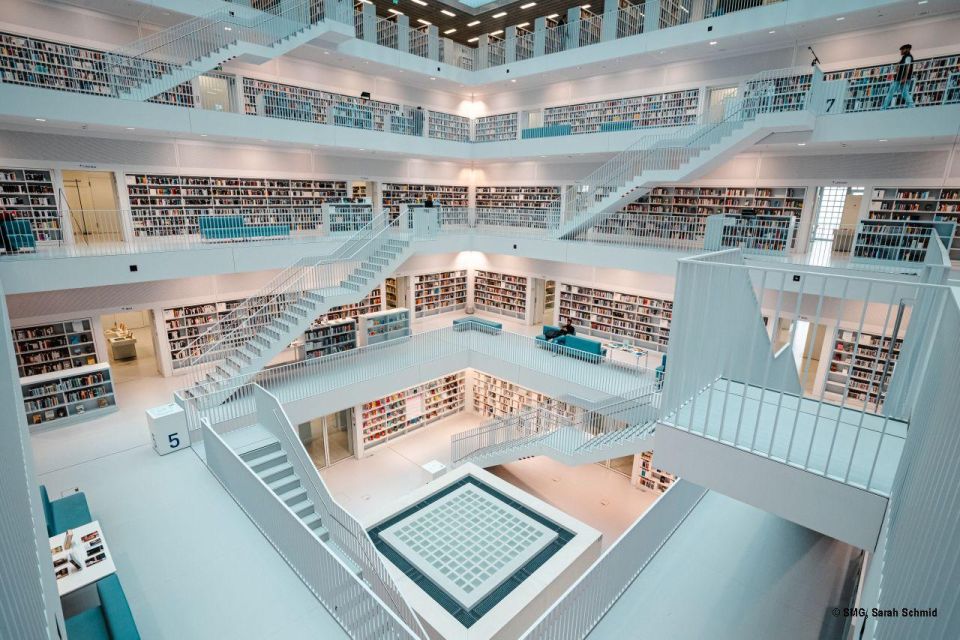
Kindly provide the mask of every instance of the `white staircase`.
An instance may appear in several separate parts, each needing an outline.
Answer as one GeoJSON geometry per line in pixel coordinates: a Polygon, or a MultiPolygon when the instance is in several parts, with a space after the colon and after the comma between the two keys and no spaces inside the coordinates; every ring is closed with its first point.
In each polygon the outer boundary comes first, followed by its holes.
{"type": "Polygon", "coordinates": [[[772,133],[813,130],[815,116],[806,109],[807,93],[801,95],[798,103],[792,84],[782,82],[786,78],[792,79],[806,72],[791,69],[764,72],[745,81],[740,87],[738,96],[727,100],[721,116],[683,133],[646,136],[602,165],[591,174],[568,189],[565,195],[563,216],[558,233],[559,238],[571,239],[587,231],[604,217],[619,210],[627,204],[647,194],[657,184],[685,182],[698,178],[741,151],[752,146],[772,133]]]}
{"type": "Polygon", "coordinates": [[[405,216],[391,222],[385,213],[367,224],[331,256],[303,259],[282,272],[260,292],[244,301],[219,323],[223,330],[213,327],[195,339],[188,349],[194,353],[191,362],[195,367],[193,384],[179,393],[178,398],[188,399],[203,396],[207,405],[219,404],[260,371],[318,318],[334,307],[358,302],[411,255],[411,235],[407,230],[405,216]]]}
{"type": "Polygon", "coordinates": [[[658,411],[659,393],[652,389],[647,389],[630,397],[584,411],[572,419],[541,407],[497,419],[475,428],[451,437],[451,459],[454,466],[469,462],[485,467],[507,463],[533,456],[544,455],[571,466],[591,463],[652,449],[658,411]]]}
{"type": "Polygon", "coordinates": [[[338,8],[341,3],[331,3],[320,0],[293,0],[279,3],[265,12],[238,4],[230,4],[133,42],[107,54],[106,58],[117,97],[124,99],[147,100],[214,69],[227,60],[239,58],[246,62],[259,64],[275,58],[315,39],[319,38],[334,44],[346,38],[342,25],[338,28],[325,16],[324,7],[328,4],[338,8]]]}

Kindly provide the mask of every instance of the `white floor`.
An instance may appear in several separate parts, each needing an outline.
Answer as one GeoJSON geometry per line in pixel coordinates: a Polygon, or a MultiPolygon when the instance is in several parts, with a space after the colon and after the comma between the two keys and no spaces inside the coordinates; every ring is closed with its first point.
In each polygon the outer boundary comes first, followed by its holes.
{"type": "MultiPolygon", "coordinates": [[[[374,518],[403,496],[427,483],[430,478],[420,465],[434,459],[450,465],[450,436],[483,423],[482,417],[469,413],[463,413],[440,421],[406,437],[378,446],[370,456],[360,459],[348,459],[321,470],[321,474],[336,499],[365,526],[372,526],[374,518]]],[[[655,501],[660,493],[631,486],[627,477],[596,464],[568,467],[543,456],[488,469],[494,474],[602,532],[604,547],[608,546],[655,501]]]]}
{"type": "Polygon", "coordinates": [[[787,640],[815,640],[841,638],[843,619],[830,615],[831,608],[848,606],[846,599],[854,585],[849,584],[850,564],[856,552],[852,547],[721,495],[710,491],[588,637],[598,640],[645,638],[661,640],[743,640],[747,638],[787,640]]]}

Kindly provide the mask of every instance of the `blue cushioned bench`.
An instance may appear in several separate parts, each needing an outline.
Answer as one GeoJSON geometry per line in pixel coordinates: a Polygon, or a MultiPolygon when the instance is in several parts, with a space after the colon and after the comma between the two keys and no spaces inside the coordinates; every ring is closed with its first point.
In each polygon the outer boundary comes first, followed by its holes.
{"type": "Polygon", "coordinates": [[[529,128],[521,130],[521,139],[527,139],[560,136],[572,135],[572,124],[557,124],[555,125],[549,125],[541,127],[529,128]]]}
{"type": "Polygon", "coordinates": [[[49,538],[71,529],[93,521],[87,503],[84,493],[78,492],[57,500],[50,501],[45,486],[41,485],[40,492],[49,538]]]}
{"type": "Polygon", "coordinates": [[[502,329],[502,323],[497,322],[480,318],[465,317],[453,320],[453,327],[455,331],[476,330],[493,334],[499,334],[502,329]]]}
{"type": "Polygon", "coordinates": [[[2,222],[2,228],[3,244],[5,249],[10,252],[32,251],[36,251],[36,239],[31,225],[29,220],[20,219],[16,220],[6,220],[2,222]]]}
{"type": "Polygon", "coordinates": [[[633,120],[626,120],[624,121],[613,121],[601,123],[600,132],[610,132],[630,130],[634,128],[633,120]]]}
{"type": "Polygon", "coordinates": [[[584,338],[574,335],[563,335],[551,340],[546,339],[546,333],[550,331],[559,331],[560,328],[548,325],[544,325],[542,334],[535,336],[536,345],[542,348],[550,349],[555,345],[565,347],[561,349],[552,349],[556,352],[589,362],[598,363],[606,356],[607,351],[599,341],[584,338]],[[570,350],[577,352],[572,354],[570,350]]]}
{"type": "Polygon", "coordinates": [[[96,587],[100,601],[100,605],[85,610],[65,620],[69,640],[139,640],[140,636],[119,579],[115,573],[96,582],[96,587]]]}
{"type": "Polygon", "coordinates": [[[198,221],[200,232],[204,240],[247,240],[267,237],[286,236],[290,234],[290,225],[246,225],[242,216],[218,216],[199,216],[198,221]]]}

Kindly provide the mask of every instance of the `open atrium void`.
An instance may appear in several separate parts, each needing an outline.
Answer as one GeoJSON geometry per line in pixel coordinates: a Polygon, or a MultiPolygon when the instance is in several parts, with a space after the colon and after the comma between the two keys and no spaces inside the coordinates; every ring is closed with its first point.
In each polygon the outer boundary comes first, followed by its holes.
{"type": "Polygon", "coordinates": [[[620,640],[955,640],[960,637],[960,430],[960,2],[953,0],[134,0],[0,0],[0,534],[0,640],[293,640],[620,640]]]}

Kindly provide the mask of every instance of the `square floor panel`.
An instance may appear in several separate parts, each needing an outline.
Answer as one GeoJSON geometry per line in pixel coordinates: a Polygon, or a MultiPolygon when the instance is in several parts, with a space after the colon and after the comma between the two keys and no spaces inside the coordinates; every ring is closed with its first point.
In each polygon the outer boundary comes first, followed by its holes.
{"type": "Polygon", "coordinates": [[[515,573],[558,537],[557,533],[474,485],[466,484],[380,532],[381,538],[468,611],[515,573]]]}

